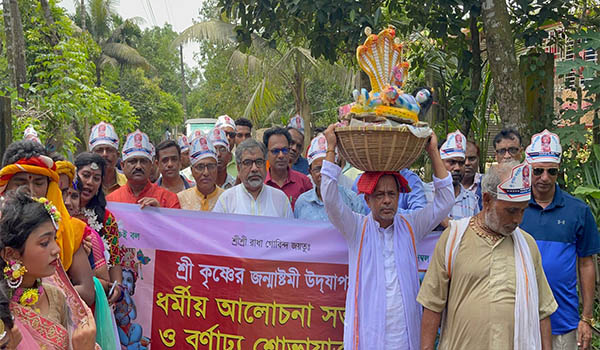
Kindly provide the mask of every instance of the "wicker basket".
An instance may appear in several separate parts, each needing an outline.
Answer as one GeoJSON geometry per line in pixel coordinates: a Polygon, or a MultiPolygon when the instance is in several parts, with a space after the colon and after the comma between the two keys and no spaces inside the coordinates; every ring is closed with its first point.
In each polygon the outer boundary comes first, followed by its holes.
{"type": "Polygon", "coordinates": [[[347,126],[335,128],[335,131],[340,154],[353,166],[364,171],[398,171],[411,165],[419,157],[425,146],[428,138],[419,138],[409,131],[407,127],[377,126],[347,126]]]}

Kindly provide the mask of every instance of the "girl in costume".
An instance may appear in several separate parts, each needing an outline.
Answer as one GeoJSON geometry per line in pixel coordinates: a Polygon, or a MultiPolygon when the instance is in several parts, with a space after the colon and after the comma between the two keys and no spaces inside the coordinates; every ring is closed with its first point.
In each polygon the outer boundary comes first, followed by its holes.
{"type": "MultiPolygon", "coordinates": [[[[107,262],[106,264],[108,252],[105,250],[103,241],[99,234],[93,229],[89,225],[85,224],[82,245],[87,253],[90,264],[94,273],[95,299],[95,303],[92,309],[95,317],[97,332],[97,341],[103,350],[116,350],[118,345],[116,341],[116,324],[112,315],[112,311],[107,299],[107,293],[115,294],[115,287],[108,291],[105,290],[104,286],[110,286],[110,278],[107,262]]],[[[59,183],[65,205],[71,216],[75,217],[80,214],[80,204],[81,182],[72,183],[75,175],[75,167],[72,163],[63,160],[56,162],[59,179],[59,183]]]]}
{"type": "MultiPolygon", "coordinates": [[[[0,209],[0,270],[2,270],[2,284],[7,288],[10,301],[10,309],[19,333],[22,338],[16,348],[31,350],[41,349],[64,350],[70,349],[85,350],[99,349],[95,343],[96,329],[93,316],[71,284],[62,266],[60,259],[60,249],[56,240],[61,214],[53,204],[46,198],[33,199],[25,188],[6,193],[0,209]]],[[[11,331],[11,335],[17,338],[16,333],[11,331]]]]}

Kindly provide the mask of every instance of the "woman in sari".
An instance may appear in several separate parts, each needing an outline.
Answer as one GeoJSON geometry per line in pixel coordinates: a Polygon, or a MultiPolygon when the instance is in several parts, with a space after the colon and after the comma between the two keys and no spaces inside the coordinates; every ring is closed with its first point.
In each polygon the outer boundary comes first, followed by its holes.
{"type": "Polygon", "coordinates": [[[106,251],[108,252],[106,261],[109,267],[110,280],[101,282],[107,294],[115,282],[116,286],[114,293],[108,296],[110,305],[121,299],[123,290],[122,284],[123,278],[121,264],[123,251],[119,244],[119,232],[116,220],[112,213],[106,209],[106,201],[104,193],[102,189],[102,183],[105,172],[105,162],[103,158],[96,154],[88,152],[83,152],[77,156],[74,162],[77,170],[76,176],[80,193],[80,215],[77,217],[82,220],[99,233],[103,240],[106,251]]]}
{"type": "Polygon", "coordinates": [[[94,319],[90,311],[74,289],[62,266],[60,259],[60,248],[57,243],[56,238],[61,216],[55,206],[46,198],[31,198],[26,189],[22,188],[15,191],[10,191],[5,197],[1,207],[0,228],[0,268],[2,275],[2,285],[7,289],[10,300],[10,308],[16,328],[11,327],[9,345],[17,349],[35,350],[39,349],[66,350],[72,349],[83,350],[99,349],[95,343],[96,331],[94,319]],[[19,344],[14,344],[20,337],[19,344]]]}

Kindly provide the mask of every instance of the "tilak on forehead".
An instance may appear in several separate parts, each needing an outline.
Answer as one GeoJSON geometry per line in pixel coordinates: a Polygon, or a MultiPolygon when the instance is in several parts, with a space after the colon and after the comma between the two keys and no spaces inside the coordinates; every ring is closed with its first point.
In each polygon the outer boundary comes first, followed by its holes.
{"type": "Polygon", "coordinates": [[[82,241],[83,227],[79,227],[84,223],[76,220],[72,220],[64,204],[61,192],[58,185],[59,176],[56,170],[56,165],[51,158],[44,155],[35,156],[35,157],[19,159],[16,163],[7,165],[0,170],[0,193],[4,193],[8,184],[15,174],[20,173],[29,173],[29,180],[34,175],[42,175],[48,177],[49,181],[46,197],[58,210],[62,218],[57,231],[57,243],[60,248],[60,256],[64,269],[67,270],[71,267],[74,252],[78,249],[82,241]]]}

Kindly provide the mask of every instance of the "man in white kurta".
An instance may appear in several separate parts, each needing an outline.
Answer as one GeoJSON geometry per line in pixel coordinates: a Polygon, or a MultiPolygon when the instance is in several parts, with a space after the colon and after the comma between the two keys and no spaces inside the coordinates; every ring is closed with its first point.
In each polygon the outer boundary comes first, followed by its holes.
{"type": "Polygon", "coordinates": [[[334,163],[336,140],[334,130],[335,126],[330,126],[325,133],[328,145],[327,155],[321,170],[322,178],[321,191],[326,211],[331,222],[345,237],[349,246],[349,284],[346,301],[346,313],[344,333],[344,348],[348,350],[369,349],[397,349],[418,350],[420,346],[420,324],[422,308],[416,301],[419,287],[416,258],[416,247],[421,239],[446,217],[454,203],[454,194],[451,177],[443,164],[437,149],[437,139],[434,133],[426,148],[433,164],[435,195],[434,201],[422,209],[405,215],[397,214],[398,193],[404,189],[409,190],[405,179],[397,172],[374,173],[366,172],[361,178],[365,182],[359,184],[359,191],[364,192],[371,211],[367,216],[355,213],[341,201],[337,182],[341,169],[334,163]]]}
{"type": "Polygon", "coordinates": [[[236,161],[241,184],[235,186],[225,191],[219,198],[212,212],[263,216],[267,216],[287,218],[294,218],[290,203],[285,193],[280,190],[264,184],[264,180],[266,176],[266,149],[263,144],[253,139],[248,139],[240,143],[236,148],[236,161]]]}

